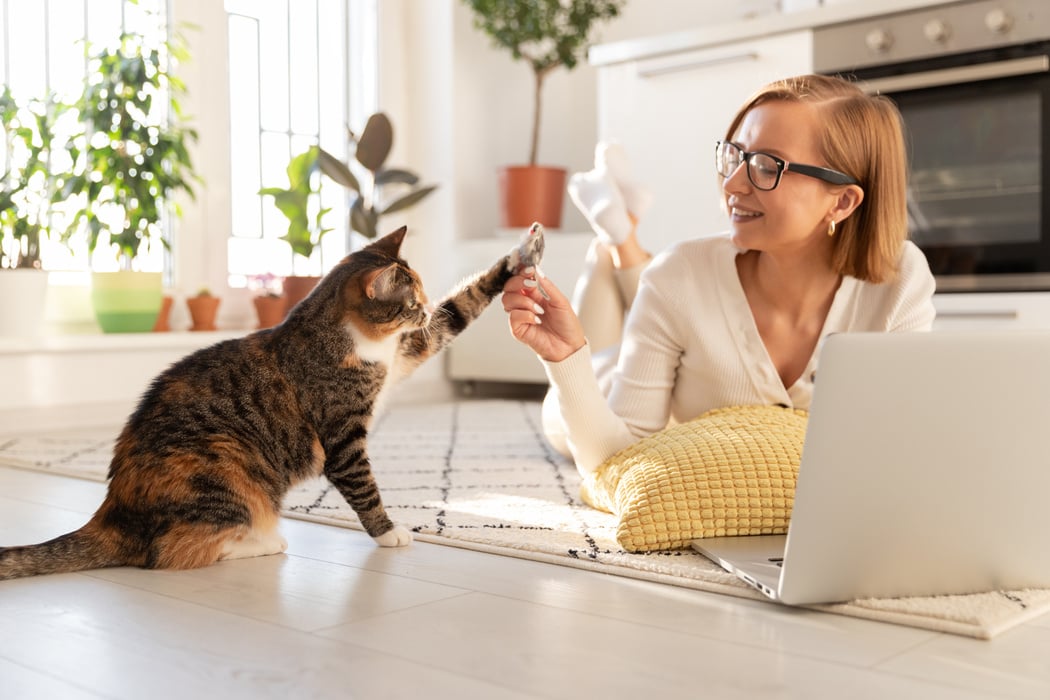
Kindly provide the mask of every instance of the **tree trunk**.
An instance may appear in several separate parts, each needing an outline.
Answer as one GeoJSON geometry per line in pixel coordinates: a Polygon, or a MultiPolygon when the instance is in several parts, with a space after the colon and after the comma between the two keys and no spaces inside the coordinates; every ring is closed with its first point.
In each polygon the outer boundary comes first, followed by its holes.
{"type": "Polygon", "coordinates": [[[531,141],[528,164],[534,167],[537,163],[540,124],[542,111],[542,90],[545,78],[548,73],[559,66],[561,64],[556,63],[547,66],[541,69],[534,68],[535,81],[534,96],[534,108],[532,124],[531,141]]]}

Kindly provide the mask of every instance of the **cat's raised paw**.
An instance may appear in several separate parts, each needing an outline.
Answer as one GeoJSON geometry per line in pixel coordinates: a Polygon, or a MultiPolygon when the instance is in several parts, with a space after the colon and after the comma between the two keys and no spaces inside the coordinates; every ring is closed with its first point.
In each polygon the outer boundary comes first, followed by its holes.
{"type": "Polygon", "coordinates": [[[518,246],[511,252],[509,261],[510,271],[517,272],[524,268],[538,266],[542,259],[545,245],[544,228],[539,222],[534,222],[526,232],[521,236],[518,246]]]}
{"type": "Polygon", "coordinates": [[[383,547],[399,547],[406,546],[411,543],[413,538],[411,532],[403,526],[399,525],[395,525],[392,529],[383,534],[373,538],[376,543],[383,547]]]}

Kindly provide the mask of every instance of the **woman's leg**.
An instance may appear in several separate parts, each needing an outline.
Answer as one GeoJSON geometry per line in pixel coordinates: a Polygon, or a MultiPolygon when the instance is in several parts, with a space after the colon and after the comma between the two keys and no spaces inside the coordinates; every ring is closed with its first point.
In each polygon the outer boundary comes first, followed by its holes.
{"type": "MultiPolygon", "coordinates": [[[[597,234],[586,255],[583,269],[574,289],[571,303],[579,318],[591,349],[593,367],[601,389],[607,395],[610,390],[627,314],[637,293],[640,277],[652,256],[641,245],[636,235],[637,217],[652,202],[648,191],[628,180],[626,162],[619,145],[601,143],[596,149],[595,170],[574,175],[569,184],[570,196],[597,234]],[[639,211],[630,210],[632,203],[639,211]]],[[[552,388],[546,395],[542,409],[543,430],[551,445],[563,455],[570,456],[566,431],[561,416],[557,391],[552,388]]]]}

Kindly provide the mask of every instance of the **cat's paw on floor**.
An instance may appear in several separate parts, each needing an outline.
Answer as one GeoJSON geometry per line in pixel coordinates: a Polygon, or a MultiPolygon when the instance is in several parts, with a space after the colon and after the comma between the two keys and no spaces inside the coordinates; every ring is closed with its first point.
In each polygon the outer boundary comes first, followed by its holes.
{"type": "Polygon", "coordinates": [[[376,543],[384,547],[399,547],[406,546],[411,543],[413,538],[411,532],[403,526],[399,525],[395,525],[392,529],[383,534],[373,538],[376,543]]]}

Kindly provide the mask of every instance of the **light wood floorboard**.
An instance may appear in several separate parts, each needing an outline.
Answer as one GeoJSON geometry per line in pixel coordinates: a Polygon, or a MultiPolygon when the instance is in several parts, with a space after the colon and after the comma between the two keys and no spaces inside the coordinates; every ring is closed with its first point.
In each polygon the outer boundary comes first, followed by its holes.
{"type": "MultiPolygon", "coordinates": [[[[286,519],[281,527],[291,546],[285,555],[224,563],[197,571],[165,572],[119,569],[0,582],[0,698],[496,698],[1050,698],[1050,620],[1046,615],[988,642],[784,607],[537,562],[418,542],[400,550],[380,549],[361,532],[286,519]]],[[[0,467],[0,544],[39,542],[80,526],[102,499],[105,485],[0,467]]]]}

